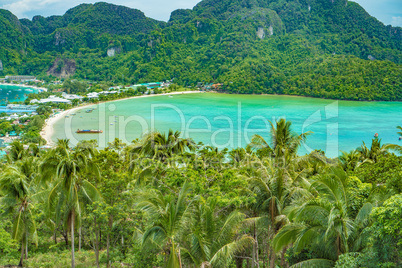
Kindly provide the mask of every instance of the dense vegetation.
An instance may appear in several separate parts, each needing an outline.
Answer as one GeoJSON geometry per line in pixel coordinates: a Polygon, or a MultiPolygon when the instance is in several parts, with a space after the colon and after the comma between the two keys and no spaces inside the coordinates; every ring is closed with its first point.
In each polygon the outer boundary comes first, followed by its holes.
{"type": "Polygon", "coordinates": [[[357,150],[343,153],[339,159],[328,159],[320,150],[298,157],[297,150],[310,133],[297,134],[291,131],[291,123],[282,119],[272,125],[270,136],[254,136],[248,147],[221,151],[180,137],[180,132],[150,133],[128,146],[117,139],[105,149],[97,150],[94,141],[81,142],[74,148],[70,148],[67,140],[59,140],[56,147],[47,151],[39,150],[35,144],[26,149],[18,142],[13,143],[6,161],[0,167],[0,190],[2,217],[0,224],[0,265],[20,263],[32,267],[67,267],[72,264],[82,267],[108,266],[155,267],[290,267],[400,267],[402,260],[401,236],[402,198],[402,157],[391,152],[402,148],[396,145],[382,145],[380,140],[374,139],[371,146],[361,145],[357,150]]]}
{"type": "Polygon", "coordinates": [[[293,94],[318,97],[358,100],[402,100],[401,72],[402,54],[402,28],[386,26],[367,14],[357,3],[344,0],[325,1],[315,0],[269,0],[223,1],[203,0],[192,10],[175,10],[168,23],[159,22],[145,17],[140,11],[104,3],[78,5],[64,15],[45,18],[38,16],[31,21],[26,19],[20,20],[5,10],[1,10],[0,22],[4,28],[0,34],[0,57],[5,69],[0,74],[33,74],[43,78],[49,75],[63,77],[70,75],[75,78],[97,81],[110,81],[123,84],[174,79],[176,83],[185,86],[195,86],[199,83],[223,83],[222,91],[247,94],[254,93],[293,94]],[[108,58],[107,51],[114,51],[115,56],[108,58]],[[10,38],[18,41],[10,43],[10,38]]]}

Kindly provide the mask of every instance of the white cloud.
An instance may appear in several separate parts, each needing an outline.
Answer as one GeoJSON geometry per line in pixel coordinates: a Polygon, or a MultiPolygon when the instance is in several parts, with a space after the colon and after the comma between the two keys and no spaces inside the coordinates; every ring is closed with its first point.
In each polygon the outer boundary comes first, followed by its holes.
{"type": "MultiPolygon", "coordinates": [[[[0,0],[0,8],[8,9],[19,18],[28,18],[30,19],[35,15],[49,16],[54,15],[63,15],[67,10],[76,6],[82,3],[93,3],[103,1],[118,5],[122,5],[132,8],[138,9],[144,12],[146,16],[156,19],[167,21],[170,17],[170,13],[177,9],[193,8],[200,0],[0,0]]],[[[386,24],[391,24],[394,26],[402,26],[401,17],[402,4],[401,0],[352,0],[358,3],[367,10],[370,14],[386,24]]]]}
{"type": "Polygon", "coordinates": [[[402,16],[398,16],[396,17],[392,17],[392,20],[391,25],[395,26],[399,26],[402,27],[402,16]]]}
{"type": "Polygon", "coordinates": [[[138,9],[144,12],[146,16],[157,19],[167,21],[170,17],[170,13],[174,10],[181,8],[191,8],[202,0],[146,0],[148,1],[140,0],[67,0],[69,1],[61,0],[0,0],[0,7],[9,10],[19,18],[31,18],[35,15],[49,16],[52,15],[62,15],[69,9],[74,7],[82,3],[93,3],[103,1],[114,4],[126,6],[132,8],[138,9]]]}
{"type": "Polygon", "coordinates": [[[50,5],[59,2],[63,1],[61,0],[20,0],[18,1],[9,3],[2,6],[2,8],[7,9],[10,11],[19,18],[24,18],[28,17],[25,13],[35,11],[40,11],[44,9],[50,5]]]}

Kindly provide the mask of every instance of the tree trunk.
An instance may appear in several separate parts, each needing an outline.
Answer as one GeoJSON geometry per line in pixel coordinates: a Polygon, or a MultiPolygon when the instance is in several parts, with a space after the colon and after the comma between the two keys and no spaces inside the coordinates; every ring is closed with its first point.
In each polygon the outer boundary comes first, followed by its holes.
{"type": "Polygon", "coordinates": [[[76,267],[75,266],[75,260],[74,243],[74,222],[75,214],[73,209],[71,217],[71,244],[72,260],[72,268],[76,267]]]}
{"type": "Polygon", "coordinates": [[[64,232],[63,230],[62,234],[65,240],[66,246],[68,247],[69,246],[68,241],[68,232],[66,231],[64,232]]]}
{"type": "Polygon", "coordinates": [[[243,263],[244,259],[240,258],[236,258],[235,260],[236,264],[236,268],[243,268],[243,263]]]}
{"type": "Polygon", "coordinates": [[[271,247],[270,252],[270,268],[275,268],[275,265],[276,255],[274,251],[273,247],[271,247]]]}
{"type": "Polygon", "coordinates": [[[253,237],[255,241],[253,245],[252,263],[252,268],[256,267],[259,268],[259,262],[258,249],[259,251],[258,245],[257,230],[255,222],[254,225],[254,230],[253,237]]]}
{"type": "MultiPolygon", "coordinates": [[[[267,251],[266,254],[266,267],[269,268],[270,268],[270,251],[271,253],[270,247],[271,249],[270,244],[270,243],[268,240],[266,244],[267,248],[266,246],[267,251]]],[[[267,240],[269,239],[268,237],[267,240]]]]}
{"type": "Polygon", "coordinates": [[[19,261],[18,267],[23,267],[24,251],[25,253],[24,248],[24,242],[22,239],[21,246],[21,254],[20,263],[19,261]]]}
{"type": "Polygon", "coordinates": [[[287,250],[287,247],[286,247],[282,250],[281,255],[281,266],[282,268],[286,268],[287,267],[287,263],[285,258],[285,254],[287,250]]]}
{"type": "Polygon", "coordinates": [[[109,268],[110,266],[110,234],[112,230],[113,218],[111,215],[109,218],[109,229],[107,233],[107,267],[109,268]]]}
{"type": "Polygon", "coordinates": [[[337,255],[339,259],[340,254],[341,256],[340,243],[340,238],[339,233],[336,240],[337,248],[337,255]]]}
{"type": "Polygon", "coordinates": [[[97,268],[99,268],[99,231],[97,225],[97,220],[95,215],[94,219],[95,231],[95,252],[96,262],[97,268]]]}
{"type": "Polygon", "coordinates": [[[25,255],[25,259],[28,259],[28,230],[26,233],[26,244],[25,242],[26,246],[26,250],[25,248],[26,252],[25,255]]]}
{"type": "Polygon", "coordinates": [[[179,267],[182,268],[181,255],[180,248],[178,244],[178,255],[179,263],[179,267]]]}
{"type": "Polygon", "coordinates": [[[82,232],[82,228],[80,225],[79,232],[79,242],[78,240],[79,244],[79,247],[78,251],[81,251],[81,246],[82,232]]]}
{"type": "Polygon", "coordinates": [[[57,244],[56,230],[55,228],[54,233],[54,243],[57,244]]]}

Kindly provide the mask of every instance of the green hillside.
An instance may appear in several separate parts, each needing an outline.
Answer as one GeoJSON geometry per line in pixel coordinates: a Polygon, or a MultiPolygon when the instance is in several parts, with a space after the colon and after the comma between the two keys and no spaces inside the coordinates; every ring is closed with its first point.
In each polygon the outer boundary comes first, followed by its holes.
{"type": "MultiPolygon", "coordinates": [[[[76,63],[76,71],[71,73],[76,78],[95,80],[108,80],[118,83],[132,83],[145,81],[174,79],[176,83],[186,86],[194,86],[198,83],[220,82],[224,84],[221,90],[238,93],[260,93],[293,94],[318,97],[363,100],[402,100],[401,74],[402,52],[402,28],[386,26],[371,16],[356,3],[343,0],[324,1],[312,0],[242,0],[228,1],[204,0],[191,10],[175,10],[167,24],[145,17],[141,11],[105,3],[83,4],[68,11],[62,16],[43,17],[37,16],[30,20],[24,19],[19,22],[0,12],[2,21],[14,22],[15,27],[9,27],[11,33],[21,38],[20,49],[7,44],[6,48],[16,54],[23,64],[6,57],[1,56],[5,69],[2,74],[12,73],[46,75],[57,59],[76,63]],[[26,41],[26,51],[20,51],[26,41]]],[[[2,36],[0,40],[7,43],[7,36],[2,36]]]]}

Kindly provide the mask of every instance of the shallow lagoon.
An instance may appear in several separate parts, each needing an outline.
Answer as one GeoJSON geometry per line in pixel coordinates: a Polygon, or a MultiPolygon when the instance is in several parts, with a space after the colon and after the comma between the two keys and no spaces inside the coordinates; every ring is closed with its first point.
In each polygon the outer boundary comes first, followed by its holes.
{"type": "Polygon", "coordinates": [[[8,102],[15,102],[24,101],[27,97],[25,96],[31,93],[38,93],[37,89],[27,87],[23,87],[18,85],[4,85],[0,84],[0,105],[4,105],[8,102]]]}
{"type": "Polygon", "coordinates": [[[154,129],[165,132],[171,129],[183,131],[184,136],[193,138],[197,142],[201,142],[221,148],[227,147],[232,148],[245,147],[253,134],[257,133],[269,139],[269,122],[283,117],[292,121],[294,130],[299,133],[309,131],[313,132],[300,151],[301,155],[313,149],[320,149],[325,151],[329,157],[337,157],[340,150],[348,151],[361,145],[364,140],[369,146],[375,133],[379,133],[383,143],[399,143],[396,126],[402,125],[402,102],[361,102],[339,101],[289,96],[255,95],[235,95],[207,93],[167,96],[157,96],[117,101],[91,106],[96,109],[88,114],[85,107],[74,115],[59,121],[55,124],[55,130],[52,140],[60,138],[70,138],[74,145],[79,140],[97,139],[100,147],[104,147],[116,137],[128,142],[141,137],[143,133],[154,129]],[[76,129],[99,129],[105,131],[101,134],[75,134],[76,129]]]}

